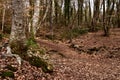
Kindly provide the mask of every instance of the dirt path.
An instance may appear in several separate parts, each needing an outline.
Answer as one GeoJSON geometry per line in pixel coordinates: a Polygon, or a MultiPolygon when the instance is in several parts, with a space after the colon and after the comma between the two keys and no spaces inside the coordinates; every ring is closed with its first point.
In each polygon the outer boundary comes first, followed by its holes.
{"type": "Polygon", "coordinates": [[[77,58],[78,57],[78,53],[77,52],[72,50],[67,46],[63,43],[56,43],[58,44],[51,42],[53,41],[44,40],[40,39],[36,39],[37,41],[40,45],[40,46],[45,47],[51,50],[52,51],[56,51],[56,52],[61,54],[67,58],[77,58]]]}
{"type": "MultiPolygon", "coordinates": [[[[62,42],[57,43],[47,40],[40,39],[36,39],[39,44],[43,47],[46,47],[48,50],[48,55],[50,55],[50,59],[49,60],[53,63],[54,67],[54,69],[53,73],[49,74],[48,73],[44,73],[41,69],[31,65],[27,61],[23,61],[23,63],[20,70],[15,71],[14,73],[15,77],[14,79],[7,77],[4,79],[1,76],[0,79],[0,80],[120,80],[120,29],[115,29],[117,30],[113,30],[110,37],[105,37],[101,36],[102,32],[93,33],[89,33],[85,35],[78,37],[80,38],[73,39],[73,43],[71,43],[78,46],[74,48],[68,46],[65,41],[63,44],[62,42]]],[[[2,71],[6,70],[6,66],[8,65],[12,65],[13,66],[16,68],[20,67],[19,66],[14,57],[6,58],[0,54],[0,75],[2,71]]]]}
{"type": "Polygon", "coordinates": [[[91,55],[84,53],[86,54],[80,54],[75,50],[71,48],[69,48],[66,44],[62,43],[53,43],[52,41],[37,39],[38,43],[42,46],[49,48],[52,50],[53,50],[57,51],[53,53],[56,53],[51,55],[51,60],[54,65],[54,73],[46,76],[46,80],[120,80],[120,55],[117,53],[120,53],[120,38],[119,34],[120,32],[115,30],[111,35],[110,37],[105,37],[101,36],[101,32],[95,33],[90,33],[86,35],[79,37],[81,38],[75,39],[74,38],[73,43],[79,45],[80,47],[80,51],[81,49],[85,50],[89,50],[90,49],[102,47],[99,51],[93,51],[95,54],[91,54],[91,55]],[[62,57],[57,54],[58,52],[62,54],[67,57],[62,57]],[[118,54],[116,58],[116,53],[118,54]],[[96,54],[97,52],[97,55],[94,55],[96,54]],[[113,55],[112,57],[110,56],[113,55]]]}

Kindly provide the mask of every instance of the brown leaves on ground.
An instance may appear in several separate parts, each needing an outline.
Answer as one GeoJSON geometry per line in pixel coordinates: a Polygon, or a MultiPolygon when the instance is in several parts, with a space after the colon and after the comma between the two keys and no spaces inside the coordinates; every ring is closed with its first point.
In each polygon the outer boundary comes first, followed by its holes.
{"type": "MultiPolygon", "coordinates": [[[[102,36],[102,32],[90,33],[87,34],[79,37],[80,38],[75,39],[74,38],[72,43],[61,43],[63,42],[54,43],[51,41],[37,39],[39,44],[43,46],[41,47],[46,47],[49,51],[47,52],[50,57],[50,61],[54,64],[54,72],[50,74],[46,73],[42,73],[44,72],[40,69],[42,68],[37,68],[33,66],[32,66],[27,62],[25,61],[24,60],[20,70],[19,68],[15,73],[14,71],[15,76],[15,80],[120,80],[120,29],[116,29],[118,30],[113,30],[110,37],[104,37],[102,36]]],[[[1,57],[1,54],[0,57],[0,71],[6,70],[3,68],[8,64],[18,67],[18,62],[17,64],[15,58],[7,58],[5,59],[1,57]]],[[[0,79],[2,79],[1,77],[0,79]]],[[[9,80],[9,78],[7,79],[9,80]]]]}
{"type": "Polygon", "coordinates": [[[54,64],[55,66],[55,70],[53,74],[50,76],[54,77],[55,80],[92,80],[120,80],[120,28],[118,31],[118,28],[116,32],[116,30],[111,31],[111,36],[109,37],[103,37],[102,34],[104,34],[100,31],[96,33],[89,33],[86,35],[81,36],[78,38],[77,39],[73,39],[73,42],[71,43],[67,43],[67,40],[66,43],[58,42],[57,44],[46,40],[45,41],[41,40],[37,42],[39,42],[41,46],[46,46],[44,47],[50,48],[50,54],[49,52],[47,53],[51,55],[51,60],[54,64]],[[62,56],[58,54],[60,53],[64,55],[68,57],[62,57],[62,56]],[[73,45],[73,47],[70,46],[73,45]]]}

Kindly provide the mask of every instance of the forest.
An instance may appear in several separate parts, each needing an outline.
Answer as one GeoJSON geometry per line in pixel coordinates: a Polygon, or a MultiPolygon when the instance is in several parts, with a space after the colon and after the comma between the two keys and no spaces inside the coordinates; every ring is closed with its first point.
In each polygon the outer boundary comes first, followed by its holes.
{"type": "Polygon", "coordinates": [[[120,0],[0,0],[0,80],[120,80],[120,0]]]}

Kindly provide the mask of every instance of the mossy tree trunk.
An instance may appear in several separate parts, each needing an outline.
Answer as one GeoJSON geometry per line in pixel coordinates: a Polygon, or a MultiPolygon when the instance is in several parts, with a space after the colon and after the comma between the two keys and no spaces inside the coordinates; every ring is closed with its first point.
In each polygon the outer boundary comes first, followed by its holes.
{"type": "Polygon", "coordinates": [[[25,50],[26,46],[25,48],[26,44],[26,39],[27,41],[25,33],[26,22],[25,9],[24,1],[22,0],[12,0],[12,7],[13,11],[12,20],[12,24],[10,38],[10,44],[12,49],[13,49],[17,48],[15,52],[22,53],[24,53],[21,51],[25,50]]]}

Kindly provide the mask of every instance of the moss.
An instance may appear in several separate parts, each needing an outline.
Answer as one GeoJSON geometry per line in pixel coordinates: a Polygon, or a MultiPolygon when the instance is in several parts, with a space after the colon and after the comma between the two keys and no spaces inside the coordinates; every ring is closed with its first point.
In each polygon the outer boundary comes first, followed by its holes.
{"type": "Polygon", "coordinates": [[[12,65],[7,65],[5,68],[14,72],[16,72],[18,69],[14,67],[10,66],[12,65]]]}
{"type": "Polygon", "coordinates": [[[40,54],[44,55],[45,54],[45,50],[43,49],[41,49],[39,50],[40,54]]]}
{"type": "Polygon", "coordinates": [[[45,50],[40,48],[40,47],[34,39],[31,38],[27,40],[27,45],[29,50],[30,50],[34,53],[40,52],[38,53],[42,54],[45,54],[45,50]]]}
{"type": "Polygon", "coordinates": [[[35,49],[35,50],[40,48],[38,44],[37,43],[34,38],[29,38],[26,43],[28,47],[28,49],[35,49]]]}
{"type": "Polygon", "coordinates": [[[69,39],[77,37],[80,35],[82,35],[88,33],[88,29],[86,28],[75,28],[71,29],[71,30],[66,32],[66,31],[61,34],[61,37],[64,38],[69,39]]]}
{"type": "Polygon", "coordinates": [[[36,42],[34,38],[29,38],[26,43],[27,43],[27,47],[28,46],[36,44],[36,42]]]}
{"type": "Polygon", "coordinates": [[[13,54],[17,54],[22,58],[26,57],[26,55],[28,48],[26,44],[22,43],[22,41],[14,41],[10,43],[10,48],[11,46],[12,52],[13,54]]]}
{"type": "Polygon", "coordinates": [[[43,59],[35,56],[33,56],[29,58],[29,60],[30,64],[37,67],[41,67],[44,72],[48,73],[53,72],[53,68],[52,64],[50,64],[43,59]]]}
{"type": "Polygon", "coordinates": [[[37,57],[33,55],[32,54],[32,57],[31,57],[27,54],[27,50],[33,51],[32,52],[34,55],[34,53],[38,53],[36,52],[38,51],[43,54],[44,54],[44,51],[40,49],[39,45],[38,45],[34,39],[28,39],[27,42],[27,47],[26,45],[22,45],[24,44],[20,42],[13,42],[11,43],[12,53],[17,54],[23,59],[27,61],[32,65],[37,67],[41,67],[43,71],[48,73],[53,72],[53,68],[52,64],[50,64],[46,61],[43,59],[39,57],[37,57]]]}
{"type": "Polygon", "coordinates": [[[0,76],[3,78],[7,77],[14,78],[14,73],[11,71],[5,71],[1,73],[0,76]]]}

